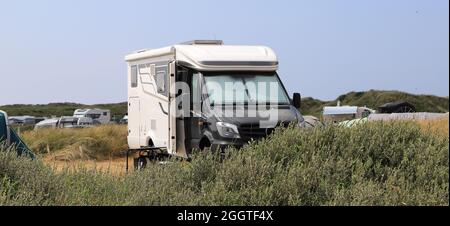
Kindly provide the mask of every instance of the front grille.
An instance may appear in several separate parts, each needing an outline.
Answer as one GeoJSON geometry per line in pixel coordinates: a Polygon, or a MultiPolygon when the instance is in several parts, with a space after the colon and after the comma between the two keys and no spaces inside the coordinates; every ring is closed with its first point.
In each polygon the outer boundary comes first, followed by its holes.
{"type": "MultiPolygon", "coordinates": [[[[260,128],[260,124],[241,124],[238,129],[241,137],[242,139],[247,141],[252,140],[256,140],[261,139],[266,137],[275,131],[275,128],[260,128]]],[[[289,122],[281,122],[276,125],[276,127],[282,127],[286,128],[289,126],[289,122]]]]}
{"type": "MultiPolygon", "coordinates": [[[[260,124],[241,124],[238,129],[241,137],[242,139],[247,141],[252,140],[256,140],[264,138],[271,134],[276,129],[274,128],[260,128],[260,124]]],[[[280,127],[281,124],[276,125],[280,127]]]]}
{"type": "Polygon", "coordinates": [[[242,139],[247,140],[256,139],[260,139],[267,136],[265,128],[259,128],[259,125],[257,124],[244,124],[239,127],[239,132],[242,139]]]}

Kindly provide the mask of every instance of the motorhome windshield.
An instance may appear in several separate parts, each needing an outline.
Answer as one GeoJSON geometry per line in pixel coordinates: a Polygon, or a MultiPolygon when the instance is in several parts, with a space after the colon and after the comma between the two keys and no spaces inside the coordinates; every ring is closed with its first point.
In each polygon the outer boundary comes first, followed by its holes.
{"type": "Polygon", "coordinates": [[[206,87],[210,103],[213,107],[215,105],[244,104],[264,104],[287,105],[290,103],[289,99],[276,73],[204,73],[206,87]]]}

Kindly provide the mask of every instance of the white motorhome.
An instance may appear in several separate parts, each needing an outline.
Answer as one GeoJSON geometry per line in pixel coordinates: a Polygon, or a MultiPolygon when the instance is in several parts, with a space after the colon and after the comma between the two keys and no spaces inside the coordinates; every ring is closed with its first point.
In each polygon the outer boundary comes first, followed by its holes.
{"type": "MultiPolygon", "coordinates": [[[[291,123],[301,125],[305,122],[299,111],[300,105],[300,94],[295,93],[294,98],[290,99],[277,73],[278,61],[273,49],[263,46],[251,46],[225,45],[219,40],[198,40],[158,49],[143,50],[127,55],[125,59],[128,65],[128,139],[129,151],[158,150],[174,156],[189,158],[192,149],[201,149],[222,150],[227,146],[241,147],[251,140],[265,137],[273,131],[274,127],[291,123]],[[277,116],[274,123],[263,123],[263,114],[256,114],[256,112],[277,116]],[[226,115],[229,110],[237,115],[226,115]],[[223,96],[218,90],[225,90],[223,96]],[[226,85],[232,84],[231,88],[226,85]],[[255,88],[254,84],[260,85],[255,88]]],[[[145,156],[141,156],[137,161],[145,161],[145,156]]]]}
{"type": "Polygon", "coordinates": [[[375,112],[375,111],[371,109],[366,107],[350,106],[325,106],[323,109],[323,120],[327,122],[331,122],[335,123],[347,120],[351,120],[355,119],[368,117],[371,114],[375,112]]]}
{"type": "Polygon", "coordinates": [[[92,118],[84,117],[63,116],[59,118],[54,118],[48,119],[41,121],[35,125],[34,129],[36,130],[46,128],[84,128],[93,126],[94,123],[92,118]]]}
{"type": "Polygon", "coordinates": [[[111,119],[111,117],[110,110],[100,109],[76,109],[73,116],[76,117],[84,117],[91,118],[94,122],[94,124],[106,124],[110,123],[111,119]]]}
{"type": "Polygon", "coordinates": [[[10,125],[18,124],[27,125],[31,125],[36,123],[36,117],[32,116],[10,116],[8,119],[10,125]]]}
{"type": "Polygon", "coordinates": [[[90,127],[94,124],[94,120],[92,118],[88,117],[76,117],[64,116],[59,119],[59,121],[57,127],[62,128],[81,128],[90,127]]]}

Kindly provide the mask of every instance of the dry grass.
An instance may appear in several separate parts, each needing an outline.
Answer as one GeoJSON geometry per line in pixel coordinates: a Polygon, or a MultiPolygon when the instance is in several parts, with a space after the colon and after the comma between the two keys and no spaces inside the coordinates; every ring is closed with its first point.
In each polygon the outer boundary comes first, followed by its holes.
{"type": "MultiPolygon", "coordinates": [[[[35,131],[28,131],[23,133],[22,136],[33,151],[38,154],[45,164],[49,166],[58,172],[68,170],[73,172],[86,169],[110,173],[114,175],[123,175],[125,172],[125,157],[120,153],[127,148],[126,137],[127,135],[126,126],[120,125],[110,125],[93,128],[77,129],[50,129],[35,131]]],[[[449,135],[449,118],[445,117],[441,119],[431,120],[423,120],[418,122],[424,132],[447,136],[449,135]]],[[[130,156],[129,163],[129,168],[133,170],[133,157],[130,156]]]]}
{"type": "Polygon", "coordinates": [[[449,136],[449,116],[438,119],[430,120],[424,120],[418,121],[419,124],[426,133],[430,132],[434,134],[440,135],[449,136]]]}
{"type": "Polygon", "coordinates": [[[127,149],[127,127],[123,125],[107,125],[97,127],[78,129],[45,129],[34,131],[28,131],[21,134],[22,137],[29,147],[37,154],[46,158],[61,161],[92,160],[108,160],[123,156],[123,151],[127,149]]]}
{"type": "MultiPolygon", "coordinates": [[[[52,168],[56,172],[61,172],[66,171],[74,173],[78,172],[81,170],[85,170],[94,171],[116,175],[120,176],[125,175],[126,171],[126,158],[118,158],[104,161],[88,160],[61,161],[56,160],[47,157],[43,159],[44,164],[52,168]]],[[[128,162],[130,171],[133,171],[133,160],[131,157],[128,162]]]]}
{"type": "MultiPolygon", "coordinates": [[[[91,170],[118,175],[125,174],[126,162],[123,151],[127,149],[127,129],[126,125],[106,125],[97,127],[77,129],[45,129],[34,131],[25,131],[21,136],[32,150],[42,159],[44,164],[49,166],[57,172],[67,171],[74,172],[82,170],[91,170]]],[[[133,167],[132,157],[130,157],[129,166],[131,170],[133,167]]]]}

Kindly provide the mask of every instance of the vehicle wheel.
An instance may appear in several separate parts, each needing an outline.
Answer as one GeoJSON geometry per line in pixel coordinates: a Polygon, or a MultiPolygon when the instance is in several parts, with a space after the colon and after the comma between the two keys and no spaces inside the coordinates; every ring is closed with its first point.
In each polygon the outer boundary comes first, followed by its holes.
{"type": "Polygon", "coordinates": [[[145,157],[138,157],[140,158],[135,158],[134,161],[135,170],[139,171],[142,170],[146,167],[147,163],[147,158],[145,157]]]}

